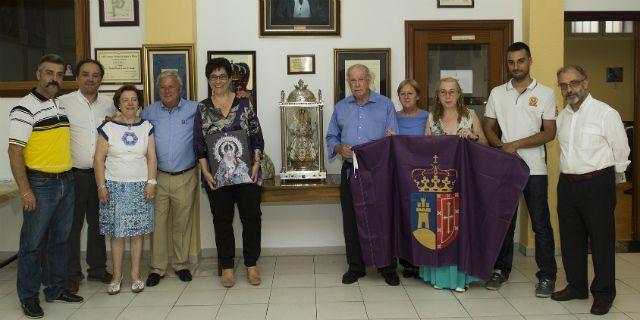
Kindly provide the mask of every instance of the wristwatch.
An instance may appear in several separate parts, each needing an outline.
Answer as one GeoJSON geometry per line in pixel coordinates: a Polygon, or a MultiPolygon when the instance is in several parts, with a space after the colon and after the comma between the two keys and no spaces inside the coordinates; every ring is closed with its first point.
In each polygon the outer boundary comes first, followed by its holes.
{"type": "Polygon", "coordinates": [[[157,180],[155,179],[149,179],[148,181],[147,179],[147,184],[156,185],[157,185],[157,180]]]}

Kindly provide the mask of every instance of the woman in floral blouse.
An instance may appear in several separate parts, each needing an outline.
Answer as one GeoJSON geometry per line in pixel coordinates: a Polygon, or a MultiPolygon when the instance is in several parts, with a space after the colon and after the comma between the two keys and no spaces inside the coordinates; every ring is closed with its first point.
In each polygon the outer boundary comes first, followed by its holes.
{"type": "Polygon", "coordinates": [[[232,70],[230,62],[224,58],[216,58],[207,63],[205,72],[212,95],[199,103],[194,126],[194,140],[195,148],[202,172],[202,178],[212,210],[216,246],[218,251],[219,273],[223,286],[232,287],[235,283],[234,272],[235,242],[233,228],[234,204],[238,204],[238,209],[243,228],[242,234],[244,263],[247,268],[247,280],[251,285],[260,285],[261,277],[256,265],[261,249],[261,211],[260,207],[261,187],[260,163],[264,148],[264,142],[260,125],[253,106],[249,99],[237,97],[230,89],[232,70]],[[248,145],[241,148],[238,143],[227,143],[218,150],[209,150],[206,140],[222,133],[247,135],[248,145]],[[220,153],[216,166],[209,163],[209,152],[220,153]],[[241,149],[250,154],[250,162],[246,163],[240,157],[241,149]],[[212,167],[218,168],[217,172],[211,172],[212,167]]]}

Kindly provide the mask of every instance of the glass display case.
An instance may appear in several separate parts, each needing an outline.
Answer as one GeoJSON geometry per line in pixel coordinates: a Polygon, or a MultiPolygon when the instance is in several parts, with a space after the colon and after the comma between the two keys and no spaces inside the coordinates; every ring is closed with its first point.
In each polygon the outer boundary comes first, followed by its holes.
{"type": "Polygon", "coordinates": [[[322,92],[318,90],[318,98],[309,90],[303,80],[299,80],[294,90],[290,92],[285,101],[285,90],[281,91],[280,111],[281,117],[281,139],[282,169],[279,176],[282,181],[291,180],[326,180],[326,173],[324,165],[323,118],[323,109],[322,92]]]}

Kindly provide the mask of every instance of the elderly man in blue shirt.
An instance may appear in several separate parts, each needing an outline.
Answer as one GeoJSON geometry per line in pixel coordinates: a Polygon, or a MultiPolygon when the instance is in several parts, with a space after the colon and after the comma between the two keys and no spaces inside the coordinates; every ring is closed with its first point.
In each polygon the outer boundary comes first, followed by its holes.
{"type": "MultiPolygon", "coordinates": [[[[386,137],[387,131],[398,132],[398,127],[394,105],[390,99],[370,90],[371,76],[368,68],[361,64],[356,64],[348,68],[347,73],[348,84],[352,95],[343,99],[336,104],[330,121],[326,138],[328,152],[330,159],[340,154],[344,160],[341,171],[341,182],[340,193],[343,221],[343,230],[345,241],[347,261],[350,269],[341,277],[344,284],[350,284],[355,282],[361,277],[365,276],[365,267],[362,257],[350,185],[350,178],[353,170],[351,147],[386,137]]],[[[399,285],[399,281],[395,264],[378,269],[387,284],[394,286],[399,285]]]]}
{"type": "Polygon", "coordinates": [[[181,98],[183,83],[178,73],[173,70],[165,70],[158,75],[157,86],[161,100],[151,104],[144,109],[141,115],[142,119],[150,121],[155,128],[156,150],[158,162],[154,232],[151,238],[151,245],[152,256],[149,275],[146,282],[148,287],[156,286],[165,275],[168,263],[168,248],[167,248],[169,228],[172,236],[173,250],[172,266],[181,281],[191,281],[192,277],[188,263],[189,251],[192,229],[192,214],[195,203],[198,182],[195,153],[193,147],[193,126],[198,103],[181,98]],[[172,224],[168,225],[170,215],[172,219],[172,224]]]}

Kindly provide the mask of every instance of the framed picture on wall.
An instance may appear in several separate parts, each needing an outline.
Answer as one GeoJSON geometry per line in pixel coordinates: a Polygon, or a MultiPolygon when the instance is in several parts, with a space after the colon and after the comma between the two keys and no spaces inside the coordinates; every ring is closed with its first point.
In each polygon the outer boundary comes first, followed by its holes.
{"type": "Polygon", "coordinates": [[[225,58],[230,61],[232,66],[231,85],[231,91],[237,92],[242,91],[246,91],[251,97],[254,108],[257,108],[256,101],[257,93],[256,78],[257,80],[256,69],[256,51],[207,51],[207,62],[215,58],[225,58]]]}
{"type": "Polygon", "coordinates": [[[190,44],[156,45],[152,44],[144,44],[142,48],[143,50],[143,61],[144,69],[143,76],[144,80],[145,106],[160,99],[158,89],[156,85],[158,75],[163,71],[168,70],[174,70],[178,73],[183,84],[182,93],[182,98],[192,100],[196,100],[195,74],[194,45],[190,44]]]}
{"type": "Polygon", "coordinates": [[[373,49],[334,49],[334,101],[337,102],[352,94],[348,85],[347,72],[348,68],[356,64],[361,64],[366,66],[369,70],[372,78],[370,85],[371,90],[387,97],[391,94],[390,63],[390,48],[375,48],[373,49]]]}
{"type": "Polygon", "coordinates": [[[437,7],[440,8],[473,8],[474,6],[474,0],[437,0],[437,7]]]}
{"type": "Polygon", "coordinates": [[[115,26],[139,26],[139,0],[98,0],[99,6],[100,26],[104,27],[115,26]]]}
{"type": "Polygon", "coordinates": [[[304,54],[300,55],[287,55],[287,75],[298,74],[315,74],[315,55],[311,54],[304,54]]]}
{"type": "Polygon", "coordinates": [[[327,36],[340,36],[340,0],[260,0],[259,11],[260,36],[327,36]]]}
{"type": "Polygon", "coordinates": [[[142,84],[142,52],[141,48],[95,48],[95,59],[102,63],[105,70],[105,73],[101,84],[142,84]]]}

